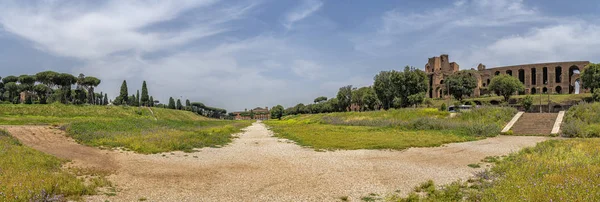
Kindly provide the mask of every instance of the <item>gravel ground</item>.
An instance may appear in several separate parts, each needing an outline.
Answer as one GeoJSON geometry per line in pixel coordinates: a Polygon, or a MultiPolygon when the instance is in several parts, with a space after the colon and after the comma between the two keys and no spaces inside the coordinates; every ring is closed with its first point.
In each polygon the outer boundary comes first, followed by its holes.
{"type": "Polygon", "coordinates": [[[363,150],[320,152],[301,147],[286,140],[272,137],[272,133],[261,123],[255,123],[229,145],[222,148],[204,148],[194,153],[177,152],[151,155],[144,155],[120,151],[107,151],[79,145],[70,139],[65,137],[62,131],[36,126],[13,126],[5,127],[25,144],[41,151],[72,160],[75,165],[96,167],[115,170],[115,174],[108,177],[119,188],[116,196],[99,195],[88,197],[88,201],[137,201],[144,198],[150,201],[339,201],[339,197],[347,197],[352,201],[359,201],[361,197],[374,193],[384,196],[395,192],[406,194],[421,182],[432,179],[440,185],[460,179],[466,179],[485,168],[474,169],[466,166],[471,163],[477,163],[486,156],[498,156],[510,153],[548,139],[544,137],[531,137],[501,136],[478,141],[451,144],[434,148],[413,148],[401,151],[363,150]]]}

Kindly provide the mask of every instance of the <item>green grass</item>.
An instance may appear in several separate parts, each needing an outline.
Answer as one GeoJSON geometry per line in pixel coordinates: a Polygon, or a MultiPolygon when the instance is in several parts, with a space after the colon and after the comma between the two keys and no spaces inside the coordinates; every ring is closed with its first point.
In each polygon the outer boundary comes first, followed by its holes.
{"type": "Polygon", "coordinates": [[[565,115],[564,122],[561,127],[564,136],[571,137],[580,137],[584,138],[591,137],[600,137],[600,112],[600,103],[596,102],[597,103],[592,103],[580,104],[572,107],[567,111],[565,115]]]}
{"type": "Polygon", "coordinates": [[[281,120],[270,120],[265,122],[275,133],[277,137],[290,139],[303,146],[311,147],[317,150],[350,149],[395,149],[399,150],[414,147],[426,147],[439,146],[445,143],[471,141],[499,134],[502,126],[512,118],[516,110],[509,108],[490,108],[478,109],[463,113],[451,119],[448,112],[441,112],[436,109],[419,108],[415,109],[402,109],[386,111],[358,112],[305,115],[288,116],[281,120]]]}
{"type": "Polygon", "coordinates": [[[600,144],[600,139],[587,139],[551,140],[540,143],[534,147],[524,149],[500,160],[493,156],[484,161],[493,161],[497,163],[491,170],[479,173],[473,178],[465,182],[458,181],[434,190],[427,190],[428,194],[420,198],[417,193],[412,193],[406,199],[395,195],[389,197],[389,201],[457,201],[462,200],[471,201],[600,201],[600,144]]]}
{"type": "Polygon", "coordinates": [[[0,124],[7,125],[50,124],[64,127],[69,135],[80,143],[92,146],[100,146],[112,148],[121,147],[140,153],[147,154],[174,151],[184,151],[189,152],[196,148],[222,146],[230,142],[234,133],[238,133],[241,129],[250,125],[252,121],[236,121],[209,119],[187,111],[174,110],[159,108],[152,108],[154,115],[146,108],[115,106],[82,106],[55,104],[47,105],[0,105],[0,124]]]}
{"type": "MultiPolygon", "coordinates": [[[[575,104],[580,102],[583,100],[591,100],[591,93],[583,93],[581,94],[550,94],[550,103],[569,104],[575,104]]],[[[493,101],[499,102],[503,102],[503,97],[499,96],[480,96],[482,97],[471,98],[467,98],[463,100],[463,102],[470,101],[478,101],[484,104],[489,104],[493,101]]],[[[533,99],[533,105],[539,105],[541,100],[542,105],[548,105],[548,95],[543,93],[540,98],[540,94],[535,94],[537,95],[532,95],[533,99]]],[[[431,99],[432,106],[438,108],[444,103],[448,106],[448,100],[440,99],[431,99]]],[[[511,97],[511,99],[519,100],[524,98],[527,95],[516,95],[511,97]]],[[[453,105],[456,100],[453,98],[449,105],[453,105]]]]}
{"type": "Polygon", "coordinates": [[[101,177],[96,177],[89,183],[85,183],[79,179],[72,173],[61,169],[61,166],[65,161],[24,146],[16,139],[12,137],[5,130],[0,130],[0,201],[45,201],[53,199],[65,200],[66,199],[75,200],[79,199],[83,195],[89,195],[97,193],[95,188],[109,184],[101,177]]]}

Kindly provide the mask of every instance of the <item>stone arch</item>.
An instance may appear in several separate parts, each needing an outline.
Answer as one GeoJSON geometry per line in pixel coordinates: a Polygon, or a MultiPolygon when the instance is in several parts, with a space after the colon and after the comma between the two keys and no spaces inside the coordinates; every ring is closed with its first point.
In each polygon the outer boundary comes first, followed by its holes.
{"type": "Polygon", "coordinates": [[[482,105],[481,101],[475,100],[472,102],[476,105],[482,105]]]}
{"type": "Polygon", "coordinates": [[[563,93],[560,91],[562,91],[562,87],[560,86],[556,86],[555,91],[555,93],[559,94],[563,93]]]}
{"type": "Polygon", "coordinates": [[[487,79],[487,85],[491,84],[490,83],[490,79],[487,79]]]}
{"type": "Polygon", "coordinates": [[[543,79],[542,84],[548,84],[548,69],[547,67],[543,67],[543,77],[542,75],[543,79]]]}
{"type": "Polygon", "coordinates": [[[521,82],[521,83],[525,84],[525,71],[523,69],[519,69],[518,72],[518,77],[521,82]]]}
{"type": "Polygon", "coordinates": [[[542,90],[542,93],[545,93],[543,94],[548,93],[548,90],[545,86],[542,90]]]}
{"type": "Polygon", "coordinates": [[[578,66],[574,65],[570,67],[568,71],[569,73],[568,77],[569,87],[569,93],[572,94],[578,94],[581,83],[582,82],[578,81],[580,76],[580,70],[578,66]],[[578,82],[577,84],[576,86],[576,82],[578,82]]]}
{"type": "Polygon", "coordinates": [[[497,70],[494,74],[495,76],[500,75],[500,72],[498,71],[497,70]]]}
{"type": "Polygon", "coordinates": [[[531,94],[536,94],[537,93],[537,89],[535,88],[531,88],[530,93],[531,94]]]}
{"type": "Polygon", "coordinates": [[[444,84],[444,80],[440,80],[440,84],[444,84]]]}
{"type": "Polygon", "coordinates": [[[531,68],[531,85],[536,85],[537,83],[537,76],[536,78],[537,69],[535,68],[531,68]]]}
{"type": "Polygon", "coordinates": [[[508,70],[507,69],[506,74],[512,76],[513,75],[512,70],[508,70]]]}
{"type": "Polygon", "coordinates": [[[491,100],[490,103],[492,105],[498,105],[501,103],[499,101],[495,100],[491,100]]]}
{"type": "Polygon", "coordinates": [[[555,83],[561,83],[562,81],[562,68],[561,66],[557,66],[556,68],[555,66],[555,83]]]}

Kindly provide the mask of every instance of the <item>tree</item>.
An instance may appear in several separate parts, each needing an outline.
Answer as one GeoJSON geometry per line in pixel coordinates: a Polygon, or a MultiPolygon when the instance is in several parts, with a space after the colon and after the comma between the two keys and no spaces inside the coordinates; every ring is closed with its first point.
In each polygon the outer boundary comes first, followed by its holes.
{"type": "Polygon", "coordinates": [[[143,81],[142,88],[141,101],[141,105],[144,106],[150,106],[151,104],[149,100],[148,90],[147,88],[146,81],[143,81]]]}
{"type": "Polygon", "coordinates": [[[398,72],[391,70],[393,71],[382,71],[374,77],[374,83],[373,88],[378,98],[381,102],[383,106],[384,109],[387,110],[392,107],[394,96],[395,98],[395,91],[394,86],[392,83],[392,77],[396,74],[398,74],[398,72]]]}
{"type": "Polygon", "coordinates": [[[40,84],[35,85],[33,89],[36,93],[38,95],[40,104],[46,104],[47,102],[47,95],[50,90],[51,92],[51,89],[47,86],[44,84],[40,83],[40,84]]]}
{"type": "Polygon", "coordinates": [[[7,84],[11,82],[15,82],[14,83],[18,82],[18,77],[14,76],[7,76],[3,78],[2,77],[2,82],[5,84],[7,84]]]}
{"type": "Polygon", "coordinates": [[[270,110],[271,116],[272,119],[277,119],[281,120],[281,118],[282,118],[284,114],[284,110],[283,106],[279,105],[272,107],[271,112],[270,110]]]}
{"type": "Polygon", "coordinates": [[[192,110],[191,107],[192,107],[189,99],[186,99],[186,104],[185,108],[187,111],[191,111],[192,110]]]}
{"type": "Polygon", "coordinates": [[[150,96],[149,100],[148,101],[148,106],[150,107],[154,107],[154,100],[153,96],[150,96]]]}
{"type": "Polygon", "coordinates": [[[523,84],[516,78],[512,76],[504,74],[493,77],[488,87],[490,90],[495,92],[499,95],[504,97],[504,101],[507,102],[510,98],[510,96],[514,94],[516,92],[523,91],[525,88],[523,84]]]}
{"type": "Polygon", "coordinates": [[[107,94],[105,92],[104,96],[103,105],[108,105],[109,103],[107,94]]]}
{"type": "Polygon", "coordinates": [[[58,86],[60,86],[60,99],[63,104],[68,104],[71,99],[71,86],[77,82],[77,78],[70,74],[62,73],[54,77],[53,83],[58,86]]]}
{"type": "Polygon", "coordinates": [[[425,92],[420,92],[422,93],[413,94],[408,96],[407,101],[410,106],[415,106],[415,107],[423,103],[425,99],[425,92]]]}
{"type": "Polygon", "coordinates": [[[447,77],[445,81],[449,88],[450,94],[456,99],[462,101],[463,97],[471,95],[477,86],[477,79],[473,76],[473,72],[468,70],[462,70],[464,71],[459,71],[447,77]]]}
{"type": "Polygon", "coordinates": [[[141,105],[140,98],[140,94],[139,90],[137,90],[135,102],[135,106],[139,106],[138,107],[141,105]]]}
{"type": "Polygon", "coordinates": [[[183,108],[182,104],[180,99],[177,99],[177,106],[176,104],[177,110],[182,110],[183,108]]]}
{"type": "Polygon", "coordinates": [[[533,104],[533,97],[531,95],[527,95],[523,100],[522,98],[521,104],[525,109],[525,111],[529,111],[532,108],[533,104]]]}
{"type": "Polygon", "coordinates": [[[59,73],[52,71],[43,71],[45,72],[40,72],[35,75],[37,81],[53,89],[56,84],[55,81],[56,79],[59,75],[59,73]]]}
{"type": "Polygon", "coordinates": [[[128,102],[128,89],[126,80],[124,80],[121,86],[120,90],[120,94],[118,98],[116,99],[120,102],[117,104],[127,104],[128,102]]]}
{"type": "Polygon", "coordinates": [[[583,88],[588,88],[590,89],[592,93],[594,93],[596,89],[600,88],[600,63],[596,64],[591,63],[584,68],[584,70],[581,74],[581,79],[583,88]]]}
{"type": "Polygon", "coordinates": [[[347,111],[350,106],[352,99],[352,85],[348,85],[340,88],[336,97],[337,97],[339,103],[340,111],[347,111]]]}
{"type": "Polygon", "coordinates": [[[318,97],[314,99],[314,103],[320,103],[326,101],[327,101],[327,97],[323,96],[319,96],[321,97],[318,97]]]}
{"type": "Polygon", "coordinates": [[[364,106],[365,106],[367,110],[375,110],[377,105],[379,104],[379,101],[375,92],[374,88],[370,87],[369,86],[362,98],[363,100],[364,106]]]}
{"type": "Polygon", "coordinates": [[[14,82],[9,82],[5,84],[5,87],[4,87],[8,94],[8,100],[14,103],[16,103],[14,99],[15,97],[18,93],[19,88],[17,84],[14,82]]]}
{"type": "Polygon", "coordinates": [[[402,72],[401,76],[398,76],[397,79],[393,79],[392,83],[395,85],[396,92],[396,96],[402,100],[402,107],[412,106],[413,105],[422,103],[422,99],[417,98],[421,96],[418,94],[423,94],[423,98],[424,100],[424,95],[427,91],[428,85],[427,87],[428,82],[426,73],[420,70],[413,67],[406,66],[404,72],[402,72]],[[412,95],[412,99],[408,98],[412,95]]]}
{"type": "Polygon", "coordinates": [[[94,90],[101,82],[101,80],[95,77],[93,77],[89,76],[91,77],[86,77],[82,80],[81,84],[88,92],[88,101],[86,101],[90,104],[95,104],[96,97],[94,91],[94,90]]]}

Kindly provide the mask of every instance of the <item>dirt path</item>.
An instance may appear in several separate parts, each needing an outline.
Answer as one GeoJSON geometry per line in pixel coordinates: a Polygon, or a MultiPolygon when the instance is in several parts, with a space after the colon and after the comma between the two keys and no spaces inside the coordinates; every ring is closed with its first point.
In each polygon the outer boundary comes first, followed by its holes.
{"type": "Polygon", "coordinates": [[[102,195],[89,197],[90,201],[136,201],[141,198],[146,198],[151,201],[335,201],[344,196],[349,196],[351,200],[356,200],[371,193],[385,194],[397,191],[406,195],[415,185],[432,178],[436,183],[449,183],[458,179],[465,179],[484,168],[477,169],[469,168],[467,164],[476,163],[485,157],[504,155],[547,139],[543,137],[522,137],[502,136],[473,142],[457,143],[435,148],[414,148],[403,151],[355,150],[351,151],[319,152],[301,147],[282,139],[273,138],[263,124],[255,123],[229,145],[223,148],[202,148],[199,152],[186,154],[181,152],[151,155],[141,155],[128,152],[106,151],[79,145],[64,136],[63,132],[46,127],[14,126],[5,127],[15,136],[20,139],[27,145],[45,152],[81,163],[94,165],[101,164],[118,171],[108,178],[122,190],[115,196],[102,195]]]}

